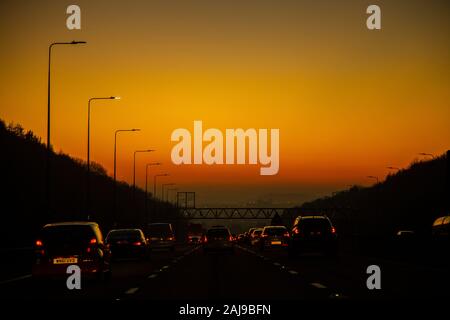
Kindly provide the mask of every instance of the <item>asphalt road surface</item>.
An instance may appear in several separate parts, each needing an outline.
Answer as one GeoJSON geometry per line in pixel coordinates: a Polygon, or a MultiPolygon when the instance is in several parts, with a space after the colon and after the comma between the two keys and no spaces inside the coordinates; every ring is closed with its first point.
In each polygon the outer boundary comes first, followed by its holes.
{"type": "Polygon", "coordinates": [[[2,275],[0,282],[0,294],[2,298],[15,299],[89,300],[102,299],[113,301],[124,301],[139,299],[158,301],[178,300],[221,301],[227,300],[252,301],[317,300],[327,299],[342,300],[358,300],[443,298],[448,297],[449,278],[447,267],[434,267],[367,257],[341,255],[335,258],[329,258],[318,255],[306,255],[293,259],[288,258],[286,250],[260,251],[249,246],[237,245],[234,254],[226,253],[204,253],[201,247],[183,245],[179,245],[174,253],[162,251],[152,253],[150,261],[126,260],[113,262],[113,278],[108,282],[94,281],[83,281],[81,290],[68,290],[64,280],[41,283],[35,283],[27,273],[12,276],[2,275]],[[381,269],[381,290],[369,290],[366,285],[368,265],[378,265],[381,269]]]}

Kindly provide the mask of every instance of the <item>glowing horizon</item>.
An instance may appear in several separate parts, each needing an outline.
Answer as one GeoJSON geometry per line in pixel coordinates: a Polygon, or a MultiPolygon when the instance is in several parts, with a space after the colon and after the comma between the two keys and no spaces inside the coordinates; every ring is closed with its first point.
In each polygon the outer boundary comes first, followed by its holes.
{"type": "MultiPolygon", "coordinates": [[[[137,184],[142,188],[145,180],[145,164],[156,161],[164,163],[148,172],[170,172],[171,177],[163,180],[191,189],[204,190],[202,197],[208,198],[208,187],[226,191],[233,184],[239,190],[255,185],[255,193],[248,192],[248,199],[282,190],[306,190],[311,185],[311,196],[353,184],[368,185],[374,183],[366,176],[373,175],[383,178],[390,172],[386,166],[405,167],[422,152],[438,155],[449,149],[450,136],[449,55],[448,5],[440,2],[400,1],[381,4],[383,15],[382,31],[368,31],[365,27],[365,3],[350,1],[338,3],[297,1],[246,3],[207,2],[201,1],[169,3],[162,1],[136,1],[132,7],[127,1],[79,1],[82,11],[82,31],[70,31],[65,28],[65,3],[5,1],[1,4],[1,41],[8,44],[0,53],[0,59],[5,62],[0,78],[0,116],[6,123],[15,122],[36,133],[46,142],[47,71],[48,45],[54,41],[86,40],[88,44],[55,47],[52,56],[52,144],[56,153],[60,150],[77,158],[86,159],[87,119],[88,98],[98,96],[121,96],[118,101],[97,101],[91,105],[91,160],[101,164],[111,175],[113,166],[114,130],[140,128],[140,132],[119,134],[117,176],[119,180],[132,182],[133,154],[134,150],[151,148],[158,151],[137,156],[137,184]],[[206,128],[255,128],[280,128],[280,161],[278,175],[260,177],[258,165],[172,165],[170,155],[174,143],[170,141],[171,132],[178,128],[192,128],[193,120],[201,120],[206,128]],[[403,10],[412,5],[415,10],[403,10]]],[[[223,199],[232,198],[231,193],[223,193],[223,199]]]]}

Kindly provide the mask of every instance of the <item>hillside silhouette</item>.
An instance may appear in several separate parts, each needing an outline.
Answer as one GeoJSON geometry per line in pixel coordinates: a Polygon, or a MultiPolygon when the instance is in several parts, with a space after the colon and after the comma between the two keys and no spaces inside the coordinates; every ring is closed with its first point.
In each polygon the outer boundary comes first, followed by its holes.
{"type": "Polygon", "coordinates": [[[324,209],[330,212],[336,222],[341,228],[341,233],[364,235],[393,236],[398,230],[413,230],[418,236],[425,237],[430,235],[433,221],[440,216],[449,215],[449,201],[450,197],[449,184],[449,172],[450,151],[430,160],[415,160],[407,167],[387,176],[384,180],[370,187],[355,186],[349,189],[338,192],[332,195],[302,204],[298,209],[306,211],[319,211],[324,209]]]}
{"type": "MultiPolygon", "coordinates": [[[[36,233],[43,224],[56,221],[86,220],[86,163],[79,159],[75,159],[66,154],[52,152],[51,157],[51,210],[47,209],[45,195],[46,145],[31,131],[27,131],[17,124],[6,124],[0,119],[0,165],[2,176],[0,191],[1,197],[0,207],[2,232],[0,233],[1,247],[10,247],[29,246],[36,233]]],[[[151,217],[151,222],[172,222],[181,229],[183,222],[176,220],[178,212],[171,204],[150,198],[148,202],[148,211],[150,215],[145,214],[145,192],[137,187],[135,207],[133,201],[132,186],[118,180],[117,187],[117,213],[119,226],[143,226],[151,217]]],[[[114,224],[113,210],[113,179],[107,175],[106,170],[99,164],[91,162],[91,220],[98,222],[103,230],[107,232],[114,224]]]]}

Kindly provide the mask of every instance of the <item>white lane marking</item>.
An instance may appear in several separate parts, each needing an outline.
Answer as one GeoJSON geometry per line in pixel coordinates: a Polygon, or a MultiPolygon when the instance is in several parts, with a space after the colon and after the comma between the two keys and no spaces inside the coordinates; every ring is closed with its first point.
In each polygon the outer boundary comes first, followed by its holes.
{"type": "Polygon", "coordinates": [[[312,286],[319,289],[326,289],[327,287],[319,283],[311,283],[312,286]]]}
{"type": "Polygon", "coordinates": [[[273,263],[273,265],[279,267],[277,266],[281,266],[281,264],[277,262],[273,263]]]}
{"type": "Polygon", "coordinates": [[[125,294],[130,295],[135,293],[140,289],[138,288],[131,288],[125,292],[125,294]]]}
{"type": "Polygon", "coordinates": [[[148,276],[148,279],[152,279],[157,277],[159,275],[155,274],[151,274],[153,275],[148,276]]]}
{"type": "Polygon", "coordinates": [[[298,275],[298,272],[294,270],[289,270],[288,272],[293,275],[298,275]]]}
{"type": "Polygon", "coordinates": [[[26,275],[18,277],[11,279],[5,280],[0,282],[0,286],[1,285],[13,282],[18,281],[24,280],[33,277],[31,276],[33,275],[30,274],[26,275]]]}
{"type": "Polygon", "coordinates": [[[162,267],[161,270],[164,270],[170,268],[168,267],[170,266],[166,265],[162,267]]]}

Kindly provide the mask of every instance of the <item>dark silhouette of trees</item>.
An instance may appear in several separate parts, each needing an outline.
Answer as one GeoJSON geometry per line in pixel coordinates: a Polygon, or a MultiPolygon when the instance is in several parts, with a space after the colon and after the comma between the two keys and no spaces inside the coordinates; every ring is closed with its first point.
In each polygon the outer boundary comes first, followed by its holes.
{"type": "Polygon", "coordinates": [[[437,217],[449,214],[448,152],[429,161],[421,160],[416,160],[407,168],[399,170],[397,173],[388,175],[385,180],[371,187],[361,187],[355,186],[337,193],[331,197],[324,197],[304,204],[299,208],[318,209],[329,209],[335,212],[334,219],[344,221],[353,225],[352,231],[362,234],[392,235],[399,230],[413,230],[419,235],[425,236],[431,234],[431,225],[437,217]]]}
{"type": "MultiPolygon", "coordinates": [[[[12,247],[29,246],[40,227],[47,223],[56,221],[87,220],[86,203],[86,164],[83,160],[75,159],[64,153],[52,153],[52,176],[51,188],[52,200],[50,213],[45,202],[45,182],[46,146],[33,132],[24,130],[22,126],[15,124],[6,124],[0,119],[0,139],[1,201],[0,205],[2,232],[0,232],[1,247],[12,247]]],[[[119,226],[127,226],[142,227],[150,221],[172,222],[181,229],[186,224],[178,219],[178,212],[172,205],[150,198],[148,202],[148,213],[144,212],[145,208],[145,192],[138,187],[136,191],[136,200],[133,204],[132,189],[127,183],[118,182],[117,191],[117,209],[119,226]]],[[[106,171],[99,163],[91,163],[91,220],[98,222],[106,233],[114,224],[113,210],[113,179],[107,175],[106,171]]]]}

